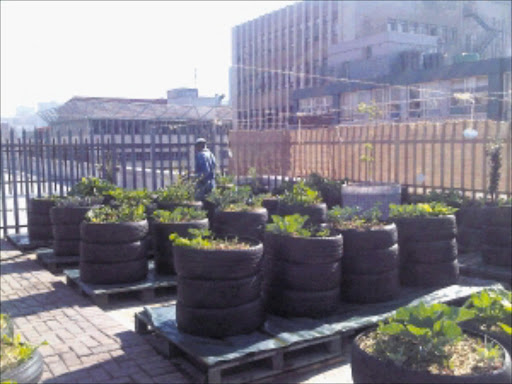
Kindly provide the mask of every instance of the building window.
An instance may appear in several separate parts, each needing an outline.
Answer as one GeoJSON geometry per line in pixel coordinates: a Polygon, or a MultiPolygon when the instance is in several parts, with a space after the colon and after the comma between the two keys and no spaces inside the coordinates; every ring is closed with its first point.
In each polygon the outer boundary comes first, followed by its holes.
{"type": "Polygon", "coordinates": [[[366,46],[368,47],[365,47],[364,51],[364,55],[365,59],[370,59],[372,56],[372,47],[370,46],[366,46]]]}
{"type": "Polygon", "coordinates": [[[410,86],[409,89],[409,93],[408,114],[409,118],[418,118],[422,116],[421,109],[420,93],[420,89],[416,86],[410,86]]]}
{"type": "Polygon", "coordinates": [[[388,25],[388,31],[397,31],[398,28],[396,20],[392,19],[389,19],[388,22],[387,27],[388,25]]]}
{"type": "Polygon", "coordinates": [[[408,22],[406,21],[400,21],[399,25],[397,26],[399,27],[398,30],[399,32],[403,32],[405,33],[409,32],[408,22]]]}
{"type": "Polygon", "coordinates": [[[417,34],[419,31],[419,26],[417,22],[413,22],[411,28],[411,32],[417,34]]]}

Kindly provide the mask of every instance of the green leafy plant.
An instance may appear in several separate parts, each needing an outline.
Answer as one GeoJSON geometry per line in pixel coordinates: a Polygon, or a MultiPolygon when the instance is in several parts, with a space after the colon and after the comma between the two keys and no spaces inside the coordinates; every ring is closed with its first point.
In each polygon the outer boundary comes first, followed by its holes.
{"type": "Polygon", "coordinates": [[[234,176],[227,174],[222,175],[221,173],[216,173],[215,177],[215,181],[217,186],[224,186],[233,185],[235,181],[234,176]]]}
{"type": "Polygon", "coordinates": [[[436,217],[441,216],[450,215],[454,214],[457,210],[457,208],[450,207],[443,203],[432,202],[434,203],[426,203],[412,204],[402,205],[390,204],[390,218],[428,217],[436,217]]]}
{"type": "Polygon", "coordinates": [[[4,330],[6,328],[9,326],[11,320],[9,315],[8,314],[0,313],[0,329],[4,330]]]}
{"type": "Polygon", "coordinates": [[[130,204],[125,204],[118,207],[104,206],[91,209],[86,215],[85,220],[92,223],[112,223],[135,222],[145,220],[145,207],[142,205],[135,206],[130,204]]]}
{"type": "Polygon", "coordinates": [[[395,313],[385,321],[380,321],[374,337],[374,343],[372,351],[377,357],[392,359],[395,363],[417,369],[425,369],[432,365],[436,365],[440,367],[450,369],[449,354],[446,347],[461,340],[463,334],[461,329],[457,323],[470,319],[474,316],[473,312],[465,308],[459,308],[438,303],[426,306],[422,301],[418,305],[399,308],[395,313]]]}
{"type": "Polygon", "coordinates": [[[116,187],[115,185],[106,180],[94,177],[83,177],[80,182],[74,185],[68,193],[69,196],[85,197],[100,196],[104,196],[110,191],[114,190],[116,187]]]}
{"type": "Polygon", "coordinates": [[[157,190],[155,194],[158,201],[162,202],[179,203],[194,201],[194,196],[195,186],[194,182],[190,179],[186,180],[180,177],[179,176],[176,182],[162,189],[157,190]]]}
{"type": "Polygon", "coordinates": [[[319,191],[320,194],[323,200],[327,202],[327,201],[332,200],[341,201],[341,189],[342,185],[348,184],[349,179],[345,178],[341,180],[331,180],[320,175],[316,173],[311,173],[307,178],[305,182],[311,189],[319,191]]]}
{"type": "Polygon", "coordinates": [[[284,180],[277,186],[271,192],[273,196],[276,196],[283,195],[286,193],[291,193],[296,182],[292,180],[284,180]]]}
{"type": "Polygon", "coordinates": [[[306,206],[322,202],[319,192],[308,187],[303,180],[301,180],[294,184],[291,191],[285,191],[282,197],[282,201],[288,204],[295,204],[299,205],[306,206]]]}
{"type": "Polygon", "coordinates": [[[111,204],[116,205],[124,205],[137,206],[142,205],[146,206],[150,204],[152,200],[150,193],[146,189],[138,190],[128,190],[121,188],[117,188],[107,193],[107,194],[113,197],[115,201],[111,204]]]}
{"type": "Polygon", "coordinates": [[[266,231],[276,234],[287,236],[302,237],[325,237],[330,236],[330,230],[326,228],[312,227],[306,229],[306,221],[310,218],[306,215],[293,214],[295,215],[288,215],[284,216],[272,215],[272,223],[266,225],[266,231]]]}
{"type": "Polygon", "coordinates": [[[153,216],[157,222],[164,223],[179,223],[205,219],[207,216],[205,211],[196,208],[190,207],[178,207],[172,211],[160,210],[156,210],[153,214],[153,216]]]}
{"type": "Polygon", "coordinates": [[[378,202],[371,209],[361,213],[360,207],[347,207],[341,208],[340,206],[336,206],[327,212],[328,222],[339,229],[365,229],[383,225],[381,222],[382,213],[380,209],[382,203],[378,202]]]}
{"type": "Polygon", "coordinates": [[[501,175],[502,160],[503,140],[497,139],[487,144],[486,149],[486,155],[488,159],[490,169],[489,176],[489,185],[488,189],[492,202],[496,202],[498,198],[498,192],[501,175]]]}
{"type": "Polygon", "coordinates": [[[250,245],[244,242],[238,240],[238,238],[228,239],[222,239],[214,238],[212,232],[208,229],[202,229],[190,228],[188,231],[191,237],[181,237],[176,233],[172,233],[169,237],[170,241],[176,246],[188,247],[197,249],[216,250],[249,249],[250,245]]]}
{"type": "Polygon", "coordinates": [[[254,195],[250,186],[239,186],[239,187],[228,189],[216,189],[208,196],[207,200],[214,204],[220,211],[250,211],[260,207],[263,199],[263,197],[254,195]]]}
{"type": "Polygon", "coordinates": [[[0,356],[0,372],[4,372],[8,370],[16,367],[31,358],[35,350],[42,345],[46,345],[49,344],[45,341],[38,345],[34,345],[21,341],[21,337],[20,334],[15,334],[12,338],[4,334],[1,341],[0,356]]]}
{"type": "Polygon", "coordinates": [[[370,143],[364,143],[364,154],[360,156],[360,161],[362,161],[365,165],[366,171],[369,177],[369,181],[373,181],[373,164],[375,161],[374,146],[370,143]]]}
{"type": "Polygon", "coordinates": [[[504,289],[486,289],[477,293],[473,293],[469,299],[464,303],[463,307],[471,310],[474,314],[474,321],[488,331],[503,332],[512,336],[512,292],[504,289]]]}
{"type": "Polygon", "coordinates": [[[87,207],[99,205],[103,202],[103,197],[74,197],[76,196],[68,197],[70,196],[64,198],[56,200],[54,204],[58,207],[65,207],[69,208],[78,207],[87,207]]]}

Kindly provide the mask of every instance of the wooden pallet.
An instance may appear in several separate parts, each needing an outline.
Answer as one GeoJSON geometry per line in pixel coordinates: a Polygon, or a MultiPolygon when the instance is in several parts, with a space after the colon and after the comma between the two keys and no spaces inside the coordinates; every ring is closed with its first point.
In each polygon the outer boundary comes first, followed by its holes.
{"type": "Polygon", "coordinates": [[[37,258],[38,262],[44,266],[48,270],[53,274],[57,274],[62,273],[64,269],[77,268],[79,264],[79,255],[71,256],[55,256],[53,249],[44,249],[37,252],[37,258]]]}
{"type": "Polygon", "coordinates": [[[476,252],[459,255],[458,257],[460,272],[461,275],[485,279],[489,279],[503,283],[506,287],[510,289],[512,282],[512,272],[510,267],[489,265],[484,263],[483,259],[480,252],[476,252]]]}
{"type": "Polygon", "coordinates": [[[454,305],[458,302],[462,302],[473,293],[481,290],[502,286],[496,282],[472,278],[461,277],[458,283],[450,287],[428,288],[404,287],[399,298],[391,302],[368,304],[355,304],[343,303],[335,314],[323,319],[286,319],[268,314],[264,326],[249,335],[243,335],[232,338],[217,340],[196,337],[178,331],[176,324],[175,306],[152,307],[135,314],[135,331],[140,334],[147,334],[150,342],[158,352],[168,357],[182,357],[185,362],[183,366],[195,381],[207,383],[230,383],[255,382],[283,376],[291,371],[314,369],[327,366],[344,359],[344,346],[351,342],[354,336],[391,315],[400,307],[420,303],[448,303],[454,305]]]}
{"type": "MultiPolygon", "coordinates": [[[[184,368],[193,378],[195,382],[208,383],[237,383],[256,382],[293,371],[308,369],[314,369],[344,360],[343,347],[352,335],[351,331],[344,334],[339,333],[327,336],[319,337],[282,346],[274,349],[258,351],[224,361],[213,364],[209,364],[197,357],[196,352],[187,346],[186,342],[181,342],[169,339],[157,329],[154,329],[144,312],[135,314],[135,328],[137,333],[144,334],[151,333],[151,343],[157,351],[169,358],[182,357],[186,362],[184,368]]],[[[269,339],[274,339],[275,335],[267,334],[263,330],[256,331],[269,339]]],[[[181,334],[184,340],[191,336],[181,334]]]]}
{"type": "Polygon", "coordinates": [[[153,300],[158,296],[165,294],[174,293],[176,288],[176,276],[172,275],[167,276],[155,274],[154,264],[150,260],[148,275],[146,279],[139,282],[124,284],[104,285],[88,284],[80,280],[80,273],[78,269],[70,269],[62,271],[66,276],[66,284],[71,287],[78,290],[81,294],[90,298],[98,307],[105,307],[111,304],[111,299],[121,296],[128,297],[133,297],[145,302],[153,300]]]}
{"type": "Polygon", "coordinates": [[[8,234],[7,239],[19,250],[23,252],[33,250],[39,248],[45,248],[51,246],[51,241],[38,241],[30,240],[28,233],[21,233],[19,234],[8,234]]]}

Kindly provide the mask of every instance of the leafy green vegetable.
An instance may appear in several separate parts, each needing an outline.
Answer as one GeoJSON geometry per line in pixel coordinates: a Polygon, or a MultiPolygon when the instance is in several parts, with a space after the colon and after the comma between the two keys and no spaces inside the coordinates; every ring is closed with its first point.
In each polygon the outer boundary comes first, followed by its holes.
{"type": "Polygon", "coordinates": [[[115,207],[105,206],[91,209],[86,215],[85,220],[92,223],[111,223],[134,222],[145,220],[145,207],[142,205],[137,205],[126,204],[115,207]]]}
{"type": "Polygon", "coordinates": [[[374,227],[380,225],[382,213],[379,208],[381,204],[380,202],[375,204],[375,206],[361,214],[360,213],[361,209],[358,207],[347,207],[341,208],[340,206],[336,206],[327,212],[328,222],[333,224],[337,229],[361,229],[374,227]]]}
{"type": "Polygon", "coordinates": [[[142,205],[146,206],[151,203],[152,199],[149,193],[146,189],[138,190],[128,190],[121,188],[117,188],[107,193],[114,198],[115,202],[113,205],[126,205],[137,206],[142,205]]]}
{"type": "Polygon", "coordinates": [[[106,195],[108,192],[113,190],[117,187],[106,180],[94,177],[83,177],[80,182],[74,185],[69,192],[68,195],[71,196],[83,197],[102,196],[106,195]]]}
{"type": "Polygon", "coordinates": [[[195,183],[191,180],[185,180],[178,176],[178,180],[174,183],[162,189],[156,191],[157,200],[160,202],[179,203],[194,201],[195,183]]]}
{"type": "Polygon", "coordinates": [[[263,197],[254,195],[250,186],[239,186],[239,187],[228,189],[216,189],[208,196],[207,200],[214,204],[219,210],[226,211],[249,211],[261,207],[263,197]]]}
{"type": "Polygon", "coordinates": [[[454,214],[457,210],[456,208],[450,207],[443,203],[432,202],[434,203],[422,203],[416,204],[402,205],[390,204],[390,218],[426,217],[436,217],[441,216],[450,215],[454,214]]]}
{"type": "Polygon", "coordinates": [[[184,207],[178,207],[172,211],[160,210],[156,210],[153,214],[153,216],[157,222],[164,223],[179,223],[205,219],[207,216],[205,211],[203,210],[191,207],[192,208],[184,207]]]}
{"type": "Polygon", "coordinates": [[[58,207],[66,207],[70,208],[77,207],[88,207],[100,205],[103,201],[103,197],[92,196],[86,197],[69,196],[61,199],[55,200],[55,205],[58,207]]]}
{"type": "Polygon", "coordinates": [[[304,237],[326,237],[330,236],[330,230],[326,228],[323,229],[318,227],[305,228],[305,224],[309,217],[306,215],[293,214],[295,215],[288,215],[284,216],[272,215],[272,223],[266,225],[266,230],[273,233],[287,236],[304,237]]]}
{"type": "Polygon", "coordinates": [[[496,331],[500,330],[512,336],[512,292],[502,289],[487,289],[477,293],[473,293],[469,299],[464,303],[463,307],[471,310],[474,314],[474,320],[488,330],[492,330],[496,331]]]}
{"type": "Polygon", "coordinates": [[[295,204],[299,205],[306,206],[318,203],[322,201],[321,197],[318,191],[312,189],[306,186],[305,182],[301,180],[293,185],[292,191],[285,191],[282,197],[282,201],[290,205],[295,204]]]}
{"type": "Polygon", "coordinates": [[[176,233],[172,233],[169,238],[173,245],[178,246],[194,248],[199,249],[218,250],[241,249],[246,249],[250,248],[250,245],[244,242],[238,240],[238,238],[230,239],[219,239],[213,238],[213,233],[207,229],[199,229],[191,228],[187,231],[192,235],[189,237],[181,237],[176,233]]]}
{"type": "Polygon", "coordinates": [[[36,349],[41,345],[47,345],[46,341],[38,345],[32,345],[21,341],[21,337],[19,334],[15,334],[12,338],[4,334],[1,341],[0,356],[0,372],[4,372],[8,370],[16,367],[31,357],[36,349]]]}

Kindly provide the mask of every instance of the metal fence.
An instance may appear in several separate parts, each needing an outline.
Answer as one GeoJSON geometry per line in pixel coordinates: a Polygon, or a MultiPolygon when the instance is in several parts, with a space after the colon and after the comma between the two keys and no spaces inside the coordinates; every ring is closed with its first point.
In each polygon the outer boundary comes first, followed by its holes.
{"type": "Polygon", "coordinates": [[[146,134],[130,130],[116,132],[92,131],[84,133],[80,130],[58,130],[52,135],[47,131],[19,132],[12,130],[0,130],[1,168],[0,176],[1,192],[0,230],[3,235],[14,232],[19,233],[20,229],[27,226],[27,206],[30,198],[48,195],[65,195],[66,191],[84,177],[92,176],[110,179],[122,188],[155,190],[171,183],[181,176],[194,172],[194,145],[197,137],[201,136],[207,139],[209,148],[216,155],[219,172],[224,173],[228,166],[229,157],[227,129],[220,126],[214,126],[206,132],[202,129],[191,127],[169,131],[148,130],[146,134]]]}

